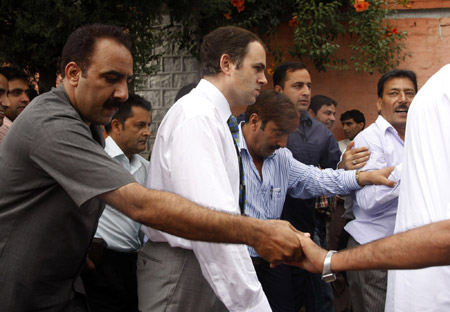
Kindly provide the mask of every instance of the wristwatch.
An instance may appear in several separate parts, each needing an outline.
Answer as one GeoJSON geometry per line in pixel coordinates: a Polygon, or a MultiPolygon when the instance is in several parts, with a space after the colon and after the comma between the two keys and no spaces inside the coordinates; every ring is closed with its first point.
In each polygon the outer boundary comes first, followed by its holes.
{"type": "Polygon", "coordinates": [[[334,253],[336,253],[336,251],[334,250],[329,250],[326,255],[326,256],[324,260],[322,276],[322,280],[327,283],[333,282],[336,280],[336,276],[335,275],[331,270],[331,258],[334,253]]]}

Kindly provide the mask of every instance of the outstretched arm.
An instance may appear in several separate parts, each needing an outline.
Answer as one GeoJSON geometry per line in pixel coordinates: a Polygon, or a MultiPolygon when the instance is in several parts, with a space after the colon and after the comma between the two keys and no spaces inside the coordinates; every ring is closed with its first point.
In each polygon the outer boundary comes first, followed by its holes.
{"type": "MultiPolygon", "coordinates": [[[[380,269],[417,269],[430,266],[450,265],[450,220],[445,220],[427,225],[401,233],[350,249],[341,251],[333,255],[331,259],[331,267],[332,271],[380,269]]],[[[302,242],[302,246],[305,257],[301,262],[288,262],[288,264],[295,265],[305,269],[309,271],[318,273],[322,272],[326,250],[319,247],[309,239],[302,235],[298,237],[302,242]]]]}
{"type": "Polygon", "coordinates": [[[254,247],[259,254],[268,261],[274,263],[287,260],[300,259],[302,255],[301,247],[296,230],[288,222],[276,220],[267,221],[220,212],[202,207],[178,195],[166,192],[147,189],[136,183],[131,183],[113,191],[102,194],[99,198],[138,222],[156,229],[189,239],[216,242],[245,244],[254,247]]]}

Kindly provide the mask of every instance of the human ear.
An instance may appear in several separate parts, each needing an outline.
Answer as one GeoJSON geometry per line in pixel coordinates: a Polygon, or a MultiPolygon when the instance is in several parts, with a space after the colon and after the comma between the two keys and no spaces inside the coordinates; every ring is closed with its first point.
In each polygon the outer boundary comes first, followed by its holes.
{"type": "Polygon", "coordinates": [[[229,75],[234,64],[231,59],[231,57],[227,54],[223,54],[220,59],[220,66],[221,70],[224,74],[229,75]]]}
{"type": "Polygon", "coordinates": [[[283,93],[283,90],[281,86],[277,85],[275,85],[274,89],[276,92],[283,93]]]}
{"type": "Polygon", "coordinates": [[[65,70],[65,75],[67,79],[67,80],[71,85],[75,87],[78,86],[78,83],[82,73],[81,68],[74,62],[70,62],[66,65],[65,70]]]}

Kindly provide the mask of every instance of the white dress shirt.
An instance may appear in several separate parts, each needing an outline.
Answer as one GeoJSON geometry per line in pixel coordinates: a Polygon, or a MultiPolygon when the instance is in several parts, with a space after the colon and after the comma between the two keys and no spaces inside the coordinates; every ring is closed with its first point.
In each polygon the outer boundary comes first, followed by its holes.
{"type": "MultiPolygon", "coordinates": [[[[209,208],[239,214],[239,165],[235,145],[226,121],[231,114],[229,105],[223,94],[212,84],[202,79],[195,89],[174,104],[161,123],[152,152],[147,187],[173,192],[209,208]]],[[[144,233],[154,242],[168,242],[171,246],[193,250],[199,262],[203,274],[215,293],[230,311],[271,311],[270,307],[258,280],[246,246],[242,245],[210,243],[188,240],[143,226],[144,233]]]]}
{"type": "MultiPolygon", "coordinates": [[[[448,193],[450,185],[450,90],[449,86],[450,76],[450,65],[446,65],[429,79],[417,94],[409,109],[406,132],[402,179],[395,231],[397,233],[433,222],[450,219],[450,197],[448,193]]],[[[403,270],[389,271],[386,311],[450,311],[450,266],[441,266],[417,270],[403,270]]]]}
{"type": "Polygon", "coordinates": [[[361,147],[368,146],[371,154],[367,164],[360,170],[369,171],[392,166],[396,166],[394,170],[388,178],[398,184],[393,188],[382,185],[369,185],[354,193],[352,196],[354,202],[353,211],[355,218],[345,226],[345,230],[360,244],[364,244],[393,234],[394,230],[398,199],[401,170],[401,164],[403,153],[404,143],[396,131],[382,116],[378,116],[377,120],[370,126],[358,134],[354,139],[355,147],[361,147]]]}
{"type": "MultiPolygon", "coordinates": [[[[108,248],[121,252],[126,252],[137,251],[141,246],[141,242],[139,235],[141,224],[134,221],[117,210],[106,204],[105,209],[99,221],[95,237],[101,237],[106,243],[108,248]]],[[[131,162],[125,155],[121,149],[111,137],[107,137],[105,141],[105,150],[116,162],[120,164],[131,173],[139,184],[145,185],[148,169],[148,161],[139,155],[135,154],[131,157],[131,162]]]]}
{"type": "MultiPolygon", "coordinates": [[[[348,145],[351,141],[348,139],[344,139],[340,141],[338,141],[339,148],[342,154],[343,153],[344,153],[348,145]]],[[[341,158],[342,160],[342,155],[341,158]]]]}

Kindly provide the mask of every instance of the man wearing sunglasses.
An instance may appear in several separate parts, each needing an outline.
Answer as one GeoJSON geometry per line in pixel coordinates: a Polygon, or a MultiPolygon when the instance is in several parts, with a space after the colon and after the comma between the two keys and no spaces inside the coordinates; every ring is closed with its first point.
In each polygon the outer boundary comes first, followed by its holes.
{"type": "Polygon", "coordinates": [[[4,121],[3,125],[0,128],[0,144],[3,139],[8,131],[12,123],[30,102],[30,94],[29,77],[24,71],[19,69],[15,67],[7,67],[3,68],[7,76],[9,83],[9,87],[7,93],[10,104],[10,106],[6,109],[4,121]]]}

